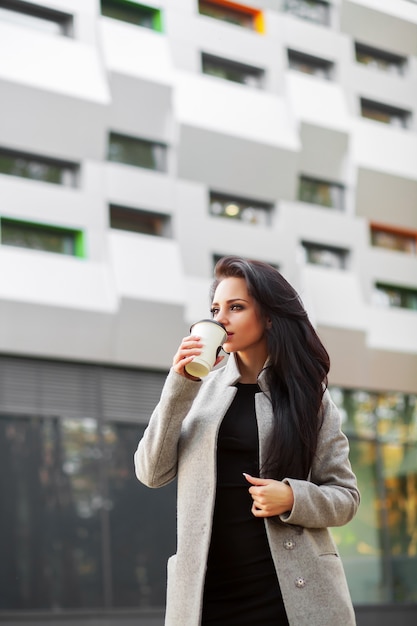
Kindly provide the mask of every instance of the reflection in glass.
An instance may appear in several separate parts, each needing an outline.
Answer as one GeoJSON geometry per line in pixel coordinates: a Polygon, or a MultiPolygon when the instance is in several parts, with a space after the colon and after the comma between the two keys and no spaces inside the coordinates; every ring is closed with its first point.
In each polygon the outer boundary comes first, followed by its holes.
{"type": "Polygon", "coordinates": [[[408,234],[404,233],[400,233],[375,227],[372,227],[371,232],[371,242],[373,246],[380,247],[401,252],[404,252],[408,254],[417,254],[417,234],[412,233],[408,234]]]}
{"type": "Polygon", "coordinates": [[[217,5],[209,1],[199,0],[199,13],[231,24],[241,26],[255,31],[255,20],[254,15],[248,12],[245,12],[230,8],[225,6],[217,5]]]}
{"type": "Polygon", "coordinates": [[[212,215],[242,221],[249,224],[256,225],[270,225],[272,206],[266,203],[244,199],[217,193],[211,191],[209,208],[212,215]]]}
{"type": "Polygon", "coordinates": [[[77,254],[76,243],[78,232],[72,231],[41,225],[33,224],[1,218],[1,244],[7,245],[73,256],[77,254]]]}
{"type": "Polygon", "coordinates": [[[110,506],[110,528],[113,593],[114,607],[139,607],[161,606],[165,605],[166,581],[166,559],[175,552],[176,538],[176,487],[174,483],[159,490],[152,490],[145,487],[138,482],[134,474],[132,457],[144,428],[123,424],[118,424],[105,427],[106,451],[106,476],[110,506]]]}
{"type": "Polygon", "coordinates": [[[0,7],[0,21],[4,21],[40,31],[46,34],[57,35],[68,35],[71,22],[70,16],[66,16],[51,12],[44,12],[41,10],[38,12],[36,7],[33,8],[28,5],[18,5],[11,2],[5,2],[6,6],[0,7]]]}
{"type": "Polygon", "coordinates": [[[361,116],[365,118],[389,125],[402,128],[407,128],[409,124],[410,114],[408,111],[387,106],[383,104],[361,99],[361,116]]]}
{"type": "Polygon", "coordinates": [[[357,62],[367,66],[390,74],[401,75],[403,74],[406,61],[404,57],[393,55],[387,52],[368,47],[360,44],[355,44],[355,53],[357,62]]]}
{"type": "Polygon", "coordinates": [[[319,205],[325,207],[343,210],[344,191],[342,186],[337,184],[302,176],[299,181],[298,198],[300,201],[319,205]]]}
{"type": "Polygon", "coordinates": [[[0,610],[49,610],[114,607],[162,607],[165,602],[167,558],[175,552],[176,521],[175,516],[176,483],[161,490],[152,490],[140,485],[134,474],[133,455],[144,428],[126,424],[98,426],[95,419],[23,418],[0,416],[0,491],[2,499],[0,510],[0,610]]]}
{"type": "Polygon", "coordinates": [[[320,245],[307,242],[302,243],[306,262],[325,267],[339,269],[345,269],[348,255],[348,251],[344,249],[320,245]]]}
{"type": "Polygon", "coordinates": [[[130,208],[110,205],[110,228],[155,236],[160,236],[169,237],[171,233],[170,217],[166,215],[130,208]]]}
{"type": "Polygon", "coordinates": [[[97,433],[93,420],[67,420],[34,418],[16,419],[0,417],[0,449],[2,506],[0,510],[0,588],[0,609],[24,609],[75,608],[103,606],[101,575],[102,568],[99,523],[100,498],[95,460],[97,456],[97,433]]]}
{"type": "Polygon", "coordinates": [[[321,78],[330,79],[333,67],[333,63],[326,60],[315,57],[293,50],[288,50],[288,64],[290,69],[321,78]]]}
{"type": "Polygon", "coordinates": [[[75,165],[65,164],[58,162],[50,161],[32,156],[14,153],[4,152],[0,152],[0,174],[4,174],[26,178],[39,181],[70,186],[75,186],[77,168],[75,165]]]}
{"type": "Polygon", "coordinates": [[[256,88],[262,88],[263,85],[264,71],[258,68],[234,62],[227,59],[217,57],[210,55],[202,54],[202,69],[203,73],[212,76],[256,88]]]}
{"type": "Polygon", "coordinates": [[[415,395],[395,392],[382,393],[332,388],[331,393],[341,412],[344,430],[349,437],[351,452],[350,456],[353,468],[357,476],[361,495],[361,505],[357,515],[346,527],[332,530],[338,544],[344,561],[353,598],[355,603],[384,602],[415,602],[417,598],[417,580],[411,573],[417,571],[417,399],[415,395]]]}
{"type": "Polygon", "coordinates": [[[284,10],[289,13],[296,16],[318,24],[325,25],[329,25],[329,3],[321,0],[285,0],[284,10]]]}
{"type": "Polygon", "coordinates": [[[110,161],[160,171],[166,171],[166,146],[154,142],[121,135],[112,132],[110,135],[108,157],[110,161]]]}
{"type": "Polygon", "coordinates": [[[101,14],[108,17],[136,25],[155,30],[159,30],[158,25],[158,10],[149,7],[136,4],[136,3],[117,0],[101,0],[101,14]]]}
{"type": "Polygon", "coordinates": [[[417,310],[417,290],[392,285],[388,285],[380,283],[376,283],[373,290],[372,299],[373,303],[379,306],[404,308],[412,310],[417,310]]]}

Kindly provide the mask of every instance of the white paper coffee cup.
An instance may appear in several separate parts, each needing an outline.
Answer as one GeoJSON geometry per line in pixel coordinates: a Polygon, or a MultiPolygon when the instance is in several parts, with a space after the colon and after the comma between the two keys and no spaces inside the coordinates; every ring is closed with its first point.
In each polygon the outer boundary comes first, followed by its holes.
{"type": "Polygon", "coordinates": [[[211,319],[205,319],[193,324],[189,331],[200,337],[203,344],[202,351],[200,355],[194,357],[192,361],[185,366],[186,372],[195,377],[201,378],[207,376],[212,369],[217,357],[219,350],[227,338],[227,333],[223,325],[211,319]]]}

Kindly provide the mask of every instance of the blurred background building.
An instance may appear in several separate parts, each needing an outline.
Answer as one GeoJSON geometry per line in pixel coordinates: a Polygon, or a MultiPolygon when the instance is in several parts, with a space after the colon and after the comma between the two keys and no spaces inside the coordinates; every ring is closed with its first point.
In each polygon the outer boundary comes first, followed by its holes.
{"type": "Polygon", "coordinates": [[[330,388],[341,412],[362,494],[362,505],[354,522],[333,532],[344,561],[359,625],[417,624],[417,4],[411,0],[270,0],[235,3],[223,0],[41,0],[0,0],[0,621],[5,624],[161,625],[163,614],[166,558],[175,550],[175,485],[152,492],[134,478],[132,456],[159,394],[173,354],[192,321],[208,315],[208,289],[217,256],[236,254],[271,262],[297,288],[331,356],[330,388]]]}

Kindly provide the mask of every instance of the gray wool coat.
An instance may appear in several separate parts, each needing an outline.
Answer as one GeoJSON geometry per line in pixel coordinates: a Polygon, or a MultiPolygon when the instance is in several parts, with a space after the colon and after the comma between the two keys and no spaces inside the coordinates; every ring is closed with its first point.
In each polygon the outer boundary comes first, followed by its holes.
{"type": "MultiPolygon", "coordinates": [[[[240,375],[233,353],[225,367],[215,370],[200,382],[191,381],[170,370],[159,401],[134,457],[136,474],[140,481],[150,487],[162,487],[177,477],[178,485],[177,514],[177,553],[168,560],[167,604],[165,626],[200,626],[207,556],[209,549],[216,488],[216,451],[219,426],[233,399],[240,375]]],[[[294,491],[294,506],[290,512],[281,516],[282,525],[268,518],[259,521],[264,523],[290,626],[354,626],[356,622],[342,564],[328,527],[345,525],[355,515],[359,502],[357,484],[348,459],[349,449],[347,439],[341,431],[339,413],[326,390],[323,399],[324,417],[319,436],[317,453],[307,480],[284,479],[294,491]]],[[[257,382],[263,391],[255,395],[256,415],[258,424],[261,465],[264,457],[265,445],[272,426],[272,409],[262,371],[257,382]]]]}

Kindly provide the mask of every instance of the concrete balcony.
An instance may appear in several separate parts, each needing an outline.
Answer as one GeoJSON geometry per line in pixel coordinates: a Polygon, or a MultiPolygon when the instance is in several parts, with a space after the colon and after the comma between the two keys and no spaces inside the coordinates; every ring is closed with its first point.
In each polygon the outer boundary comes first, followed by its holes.
{"type": "Polygon", "coordinates": [[[339,84],[319,79],[313,76],[306,75],[290,70],[286,75],[287,91],[289,103],[299,125],[300,138],[303,146],[300,165],[303,172],[336,180],[343,178],[349,140],[350,123],[344,94],[342,88],[339,84]]]}
{"type": "Polygon", "coordinates": [[[170,175],[146,169],[118,163],[107,162],[103,164],[105,193],[107,201],[110,203],[134,208],[138,208],[171,213],[174,206],[174,197],[175,181],[170,175]]]}
{"type": "Polygon", "coordinates": [[[382,172],[396,176],[417,180],[417,134],[406,129],[389,126],[373,120],[359,118],[352,121],[352,157],[358,167],[382,172]]]}
{"type": "Polygon", "coordinates": [[[346,0],[342,3],[341,12],[341,30],[351,35],[357,40],[384,50],[387,46],[390,51],[406,55],[417,55],[417,6],[405,0],[397,0],[393,2],[389,0],[346,0]]]}
{"type": "Polygon", "coordinates": [[[299,144],[294,121],[284,100],[277,96],[209,76],[197,76],[190,73],[177,73],[177,83],[175,95],[175,106],[179,129],[178,162],[178,173],[180,177],[196,181],[204,181],[211,187],[267,200],[277,197],[291,198],[294,194],[296,173],[296,163],[299,144]]]}

